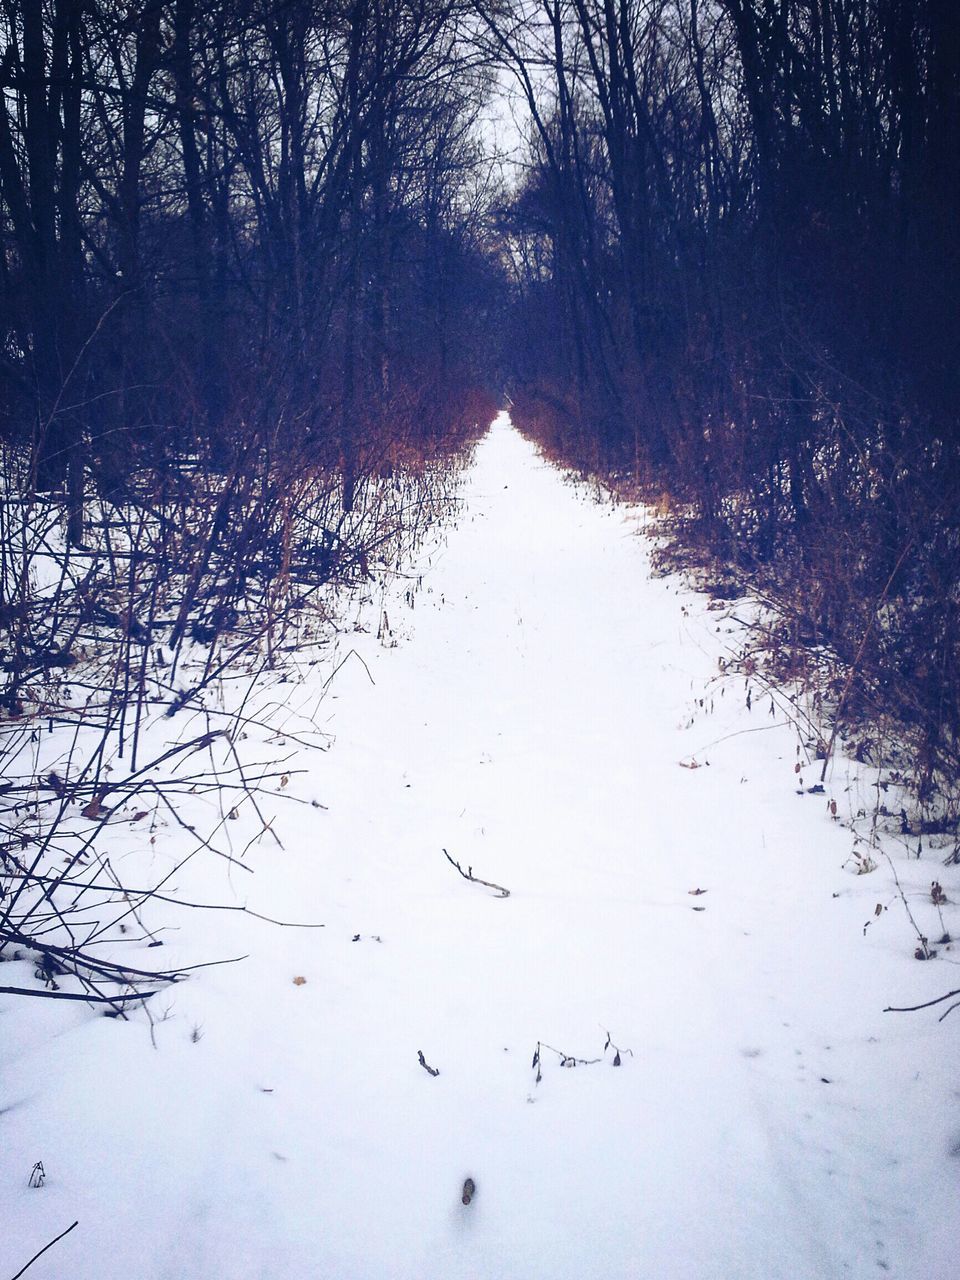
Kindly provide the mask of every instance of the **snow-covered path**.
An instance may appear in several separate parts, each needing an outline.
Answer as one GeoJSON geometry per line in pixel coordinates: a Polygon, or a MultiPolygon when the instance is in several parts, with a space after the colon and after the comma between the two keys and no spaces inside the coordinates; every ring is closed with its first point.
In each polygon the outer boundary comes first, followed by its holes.
{"type": "MultiPolygon", "coordinates": [[[[81,1226],[30,1271],[31,1280],[246,1280],[255,1277],[410,1280],[827,1280],[883,1274],[941,1280],[960,1274],[956,1237],[960,1141],[954,1027],[920,1015],[883,1015],[883,1005],[941,993],[952,971],[913,963],[901,921],[863,932],[880,888],[842,868],[850,843],[819,797],[795,795],[796,736],[783,721],[746,708],[734,688],[706,690],[728,636],[705,600],[650,575],[636,515],[593,501],[586,487],[569,484],[502,420],[479,447],[460,518],[410,606],[386,604],[396,648],[359,633],[343,639],[364,660],[347,659],[320,706],[333,749],[300,759],[290,790],[327,808],[279,808],[283,850],[261,846],[237,899],[275,917],[323,920],[322,931],[277,930],[237,916],[177,918],[181,935],[202,929],[205,955],[251,954],[243,965],[206,971],[164,998],[170,1014],[151,1045],[144,1024],[0,1003],[0,1021],[20,1037],[0,1095],[2,1275],[75,1217],[81,1226]],[[441,851],[508,890],[508,899],[459,877],[441,851]],[[22,1185],[35,1159],[49,1172],[42,1192],[22,1185]],[[459,1203],[465,1177],[477,1182],[472,1204],[459,1203]],[[594,1062],[565,1067],[555,1051],[594,1062]]],[[[206,896],[225,898],[220,866],[203,871],[206,896]]],[[[290,686],[284,695],[306,707],[317,690],[290,686]]]]}

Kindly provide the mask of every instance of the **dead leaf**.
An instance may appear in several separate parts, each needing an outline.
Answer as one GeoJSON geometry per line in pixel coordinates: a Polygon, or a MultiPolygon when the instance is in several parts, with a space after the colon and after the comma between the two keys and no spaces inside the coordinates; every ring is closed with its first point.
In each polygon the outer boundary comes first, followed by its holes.
{"type": "Polygon", "coordinates": [[[130,822],[132,823],[140,821],[148,816],[148,811],[144,810],[139,811],[130,818],[130,822]]]}
{"type": "Polygon", "coordinates": [[[691,759],[689,762],[685,761],[679,761],[680,767],[692,770],[698,769],[702,766],[694,759],[691,759]]]}
{"type": "Polygon", "coordinates": [[[293,978],[293,984],[299,986],[305,984],[307,980],[304,976],[298,975],[293,978]]]}
{"type": "Polygon", "coordinates": [[[699,896],[704,894],[708,891],[699,887],[689,891],[688,890],[688,894],[692,896],[699,896]]]}
{"type": "Polygon", "coordinates": [[[105,811],[101,803],[100,799],[95,797],[80,811],[83,816],[90,819],[95,819],[103,815],[105,811]]]}

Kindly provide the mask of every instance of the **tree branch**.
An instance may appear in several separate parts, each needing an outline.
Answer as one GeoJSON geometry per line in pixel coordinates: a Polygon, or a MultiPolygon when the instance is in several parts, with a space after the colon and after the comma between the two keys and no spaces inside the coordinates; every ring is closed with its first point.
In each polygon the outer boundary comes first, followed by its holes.
{"type": "Polygon", "coordinates": [[[505,898],[510,897],[510,891],[502,886],[482,879],[473,875],[472,865],[465,872],[458,862],[454,860],[445,848],[443,850],[444,855],[450,863],[459,873],[464,879],[490,888],[496,892],[498,896],[505,898]]]}

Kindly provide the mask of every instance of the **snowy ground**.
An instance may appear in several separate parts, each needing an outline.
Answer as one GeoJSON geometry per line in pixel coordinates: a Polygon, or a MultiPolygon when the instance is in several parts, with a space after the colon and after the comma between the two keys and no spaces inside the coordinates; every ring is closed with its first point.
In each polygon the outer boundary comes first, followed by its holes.
{"type": "MultiPolygon", "coordinates": [[[[309,752],[273,740],[245,745],[289,760],[290,780],[274,805],[279,846],[265,839],[245,856],[255,875],[196,858],[176,881],[182,896],[236,904],[323,929],[276,928],[236,914],[170,913],[164,964],[248,954],[242,963],[204,971],[153,1001],[155,1048],[144,1016],[118,1023],[81,1006],[0,996],[0,1280],[76,1218],[80,1225],[28,1271],[32,1280],[245,1280],[249,1278],[580,1280],[829,1280],[880,1275],[941,1280],[959,1276],[960,1083],[955,1072],[960,1011],[938,1026],[936,1013],[883,1014],[883,1006],[929,999],[955,986],[952,952],[921,965],[888,868],[853,875],[850,834],[827,811],[857,804],[850,766],[838,765],[823,796],[797,795],[797,736],[781,717],[744,705],[743,684],[710,684],[737,627],[675,581],[651,578],[640,514],[598,503],[547,465],[501,420],[478,449],[459,522],[435,551],[419,591],[400,581],[304,680],[262,689],[289,732],[312,718],[333,739],[329,750],[309,752]],[[509,898],[458,876],[442,849],[480,878],[507,887],[509,898]],[[26,1186],[36,1160],[48,1175],[41,1190],[26,1186]],[[470,1206],[459,1199],[468,1175],[477,1185],[470,1206]],[[354,650],[325,691],[333,663],[354,650]]],[[[933,878],[960,899],[960,879],[936,860],[897,864],[902,884],[921,917],[933,878]]],[[[128,831],[132,858],[173,859],[182,834],[168,828],[147,852],[128,831]]]]}

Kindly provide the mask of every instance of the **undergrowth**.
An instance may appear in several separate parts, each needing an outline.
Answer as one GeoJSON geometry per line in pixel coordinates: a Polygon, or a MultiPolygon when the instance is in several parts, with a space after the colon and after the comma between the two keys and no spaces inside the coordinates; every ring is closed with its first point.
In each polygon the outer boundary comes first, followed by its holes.
{"type": "Polygon", "coordinates": [[[121,490],[87,497],[82,546],[70,543],[63,497],[32,494],[24,481],[29,459],[7,446],[0,457],[0,960],[28,960],[41,986],[1,985],[4,993],[88,1001],[119,1017],[191,970],[127,962],[130,947],[161,947],[148,910],[157,901],[187,909],[240,910],[244,907],[185,901],[173,886],[181,869],[195,857],[220,857],[233,869],[247,869],[246,854],[260,840],[278,840],[262,802],[286,788],[292,768],[273,751],[258,761],[244,744],[248,736],[300,748],[324,742],[316,724],[291,733],[284,703],[256,696],[265,673],[282,683],[299,664],[321,662],[346,591],[372,592],[375,582],[404,571],[420,542],[455,509],[457,478],[471,440],[468,432],[433,453],[395,447],[368,456],[346,502],[339,473],[306,456],[272,449],[269,440],[251,439],[222,467],[194,454],[170,460],[164,467],[132,468],[121,490]],[[153,846],[171,829],[182,832],[184,853],[148,883],[131,883],[121,864],[128,845],[153,846]]]}
{"type": "Polygon", "coordinates": [[[794,780],[799,794],[822,796],[828,819],[848,825],[852,843],[846,869],[862,877],[884,868],[890,878],[863,933],[889,910],[899,911],[909,930],[910,955],[929,961],[955,945],[943,909],[952,903],[939,868],[960,865],[960,683],[954,678],[958,652],[952,624],[957,612],[960,546],[944,526],[942,514],[919,509],[909,517],[912,531],[883,567],[868,513],[852,502],[849,510],[823,510],[819,525],[785,523],[776,531],[776,553],[759,555],[756,520],[743,493],[727,502],[723,518],[708,516],[696,482],[671,484],[668,468],[652,474],[639,459],[603,459],[569,424],[540,403],[529,415],[517,413],[515,420],[548,458],[603,497],[642,505],[655,574],[676,574],[711,599],[707,606],[729,634],[713,689],[699,706],[735,681],[750,710],[790,722],[798,737],[794,780]],[[840,755],[851,761],[858,780],[837,802],[835,765],[840,755]],[[924,858],[934,861],[927,889],[903,868],[924,858]]]}

